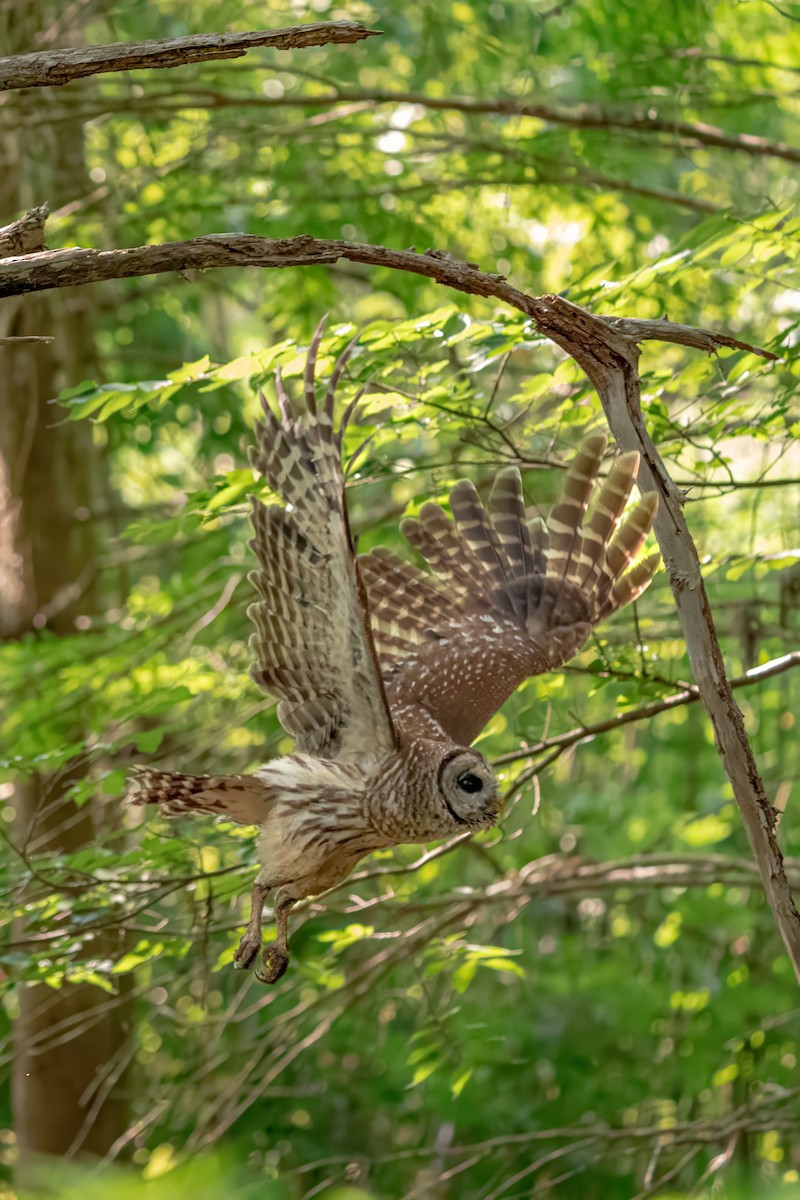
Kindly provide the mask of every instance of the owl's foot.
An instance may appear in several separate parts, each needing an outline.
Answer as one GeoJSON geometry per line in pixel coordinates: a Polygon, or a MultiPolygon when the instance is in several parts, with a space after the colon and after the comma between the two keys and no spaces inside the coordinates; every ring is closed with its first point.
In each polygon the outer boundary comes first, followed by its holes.
{"type": "Polygon", "coordinates": [[[270,888],[262,884],[256,879],[252,891],[252,903],[251,914],[246,931],[240,942],[233,959],[234,968],[245,970],[251,968],[261,950],[262,942],[262,913],[264,902],[270,888]]]}
{"type": "Polygon", "coordinates": [[[255,974],[259,982],[271,985],[279,981],[286,972],[289,965],[289,955],[286,947],[278,942],[274,942],[267,945],[264,950],[262,964],[257,967],[255,974]]]}
{"type": "Polygon", "coordinates": [[[263,964],[256,969],[256,979],[265,984],[274,984],[282,978],[289,966],[288,939],[288,916],[290,910],[296,902],[296,898],[286,894],[286,889],[281,889],[277,894],[275,908],[277,931],[277,939],[265,947],[262,960],[263,964]]]}
{"type": "Polygon", "coordinates": [[[260,928],[257,932],[248,930],[241,940],[233,958],[233,964],[236,969],[246,970],[252,967],[261,949],[262,941],[260,928]]]}

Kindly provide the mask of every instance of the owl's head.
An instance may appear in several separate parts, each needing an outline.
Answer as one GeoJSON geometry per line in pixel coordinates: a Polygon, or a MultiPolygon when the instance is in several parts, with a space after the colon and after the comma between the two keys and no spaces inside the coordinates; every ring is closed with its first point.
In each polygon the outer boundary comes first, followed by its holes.
{"type": "Polygon", "coordinates": [[[466,748],[451,751],[444,756],[439,766],[438,777],[439,792],[446,808],[456,824],[478,829],[490,827],[496,819],[501,803],[496,777],[485,758],[474,749],[466,748]]]}

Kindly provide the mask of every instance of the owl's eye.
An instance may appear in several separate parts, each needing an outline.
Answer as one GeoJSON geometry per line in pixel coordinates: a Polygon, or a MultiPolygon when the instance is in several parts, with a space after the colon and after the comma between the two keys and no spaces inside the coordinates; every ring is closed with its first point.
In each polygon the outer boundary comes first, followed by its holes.
{"type": "Polygon", "coordinates": [[[460,790],[467,793],[476,793],[482,790],[483,786],[483,782],[477,775],[470,773],[466,773],[457,778],[457,784],[460,790]]]}

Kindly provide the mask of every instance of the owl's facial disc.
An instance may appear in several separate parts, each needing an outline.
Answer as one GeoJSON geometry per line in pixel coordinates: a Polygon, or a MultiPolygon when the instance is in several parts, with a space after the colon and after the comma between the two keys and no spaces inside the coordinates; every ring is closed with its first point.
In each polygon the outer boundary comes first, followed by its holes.
{"type": "Polygon", "coordinates": [[[497,780],[485,759],[476,751],[462,750],[446,759],[440,771],[440,790],[446,807],[456,823],[474,828],[486,828],[493,824],[500,806],[497,780]]]}

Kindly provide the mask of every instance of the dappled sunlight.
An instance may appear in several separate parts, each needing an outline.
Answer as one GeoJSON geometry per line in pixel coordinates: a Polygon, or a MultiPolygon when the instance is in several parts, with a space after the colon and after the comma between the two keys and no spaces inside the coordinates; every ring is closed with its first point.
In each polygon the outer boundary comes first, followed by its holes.
{"type": "MultiPolygon", "coordinates": [[[[755,756],[749,785],[796,897],[800,889],[797,722],[800,711],[800,314],[797,115],[800,28],[786,3],[692,6],[496,0],[410,5],[295,0],[62,6],[53,0],[11,0],[1,21],[10,54],[334,21],[361,22],[380,37],[193,59],[174,69],[113,69],[55,86],[1,91],[3,227],[47,199],[46,242],[62,274],[54,282],[29,231],[0,229],[0,281],[11,279],[0,317],[0,930],[0,1199],[259,1196],[269,1200],[509,1200],[526,1198],[800,1200],[799,1011],[792,961],[774,919],[790,906],[767,896],[742,816],[741,783],[706,712],[710,693],[755,756]],[[126,803],[133,767],[229,782],[299,748],[253,680],[251,502],[281,503],[247,458],[263,397],[277,412],[276,368],[304,414],[303,378],[311,333],[327,311],[317,370],[320,385],[355,336],[336,394],[335,421],[355,402],[341,445],[349,531],[361,555],[380,547],[424,567],[399,527],[469,479],[483,503],[499,469],[520,467],[528,520],[550,513],[577,449],[595,434],[639,420],[638,371],[642,424],[676,489],[661,488],[662,566],[643,595],[601,623],[563,668],[528,678],[476,736],[505,798],[494,827],[380,850],[360,859],[346,878],[293,908],[290,974],[268,989],[232,966],[259,866],[253,813],[218,807],[168,820],[155,804],[126,803]],[[690,605],[715,629],[732,694],[712,653],[698,661],[690,605]],[[702,578],[676,572],[669,537],[695,543],[702,578]],[[128,269],[140,246],[165,256],[147,275],[128,269]],[[571,302],[607,324],[557,325],[571,302]],[[680,324],[729,337],[717,342],[671,336],[680,324]],[[74,277],[70,246],[96,251],[74,277]],[[189,242],[198,260],[162,245],[189,242]],[[117,264],[100,282],[97,261],[117,264]]],[[[314,586],[339,548],[332,537],[305,582],[290,571],[276,610],[294,614],[275,676],[327,664],[325,713],[347,683],[327,663],[341,613],[321,612],[314,586]]],[[[464,543],[444,599],[478,594],[481,573],[464,543]]],[[[269,897],[263,921],[267,940],[281,934],[269,897]]],[[[620,448],[612,439],[598,470],[606,478],[620,448]]],[[[465,707],[496,679],[463,686],[465,707]]],[[[421,637],[444,642],[437,614],[421,637]]]]}

